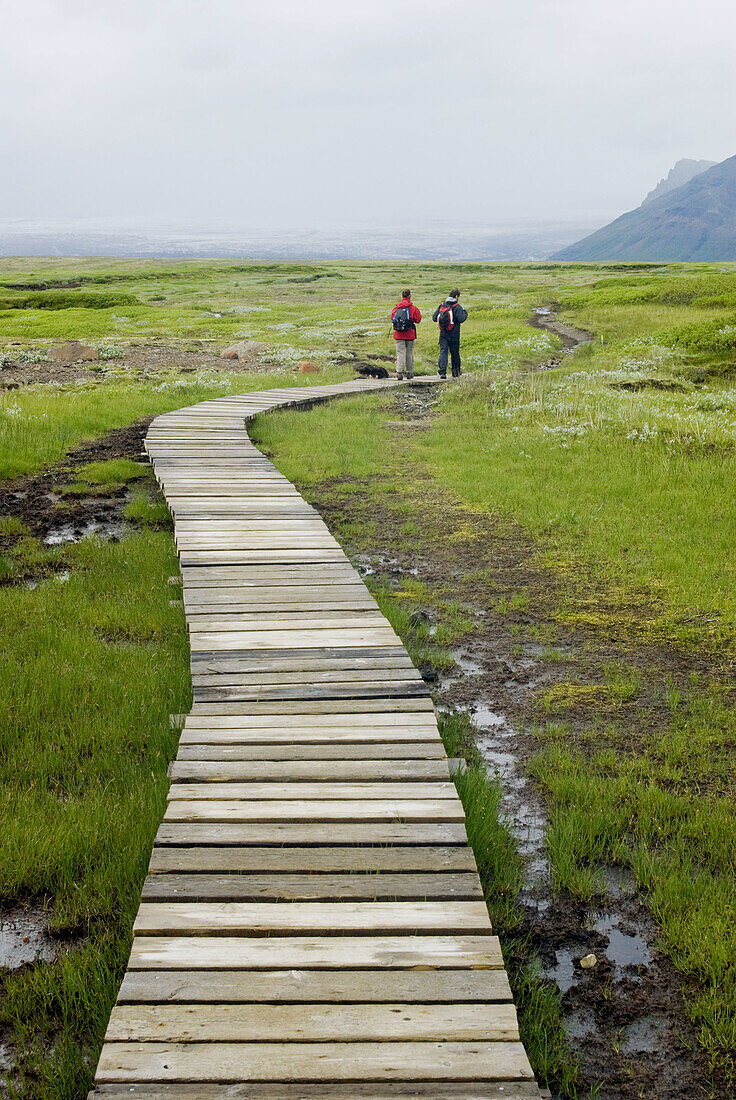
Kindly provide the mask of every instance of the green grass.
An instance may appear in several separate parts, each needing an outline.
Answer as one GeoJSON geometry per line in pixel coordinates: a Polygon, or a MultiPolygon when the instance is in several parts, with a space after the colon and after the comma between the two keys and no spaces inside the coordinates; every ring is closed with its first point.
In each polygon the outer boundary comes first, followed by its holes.
{"type": "Polygon", "coordinates": [[[33,897],[49,905],[53,927],[63,936],[59,961],[4,975],[0,1025],[20,1056],[23,1098],[80,1097],[91,1084],[91,1071],[125,962],[151,843],[163,811],[168,782],[165,768],[177,742],[167,716],[188,710],[187,642],[181,609],[170,608],[166,577],[177,568],[169,536],[142,532],[113,545],[89,540],[63,550],[71,575],[65,584],[49,578],[33,590],[0,587],[0,656],[5,671],[0,684],[0,785],[0,895],[7,905],[33,897]]]}
{"type": "MultiPolygon", "coordinates": [[[[630,864],[661,930],[663,948],[682,973],[685,1002],[724,1086],[733,1092],[736,1006],[733,794],[736,727],[731,659],[736,647],[734,456],[736,452],[736,282],[733,265],[456,264],[89,261],[60,259],[0,260],[0,385],[8,362],[41,363],[50,344],[73,338],[96,344],[102,361],[79,383],[26,386],[0,394],[0,478],[14,477],[60,462],[73,445],[140,418],[216,396],[278,385],[320,384],[353,376],[349,360],[392,354],[389,311],[407,281],[426,317],[453,284],[460,283],[470,317],[461,334],[466,377],[443,390],[426,431],[388,428],[393,397],[366,397],[260,419],[255,430],[286,473],[309,490],[328,481],[336,508],[368,478],[376,501],[397,503],[396,530],[419,559],[423,550],[417,511],[453,498],[466,512],[445,535],[457,548],[476,546],[478,514],[525,535],[531,566],[560,581],[556,604],[530,624],[511,618],[508,631],[519,639],[536,638],[565,661],[565,683],[537,698],[540,750],[533,772],[547,793],[551,823],[548,838],[556,887],[584,900],[597,896],[601,861],[630,864]],[[701,659],[706,651],[713,674],[676,689],[662,682],[670,714],[654,731],[625,724],[648,685],[642,660],[610,663],[592,683],[557,646],[559,628],[592,639],[701,659]],[[184,373],[175,365],[147,376],[125,364],[129,346],[147,342],[215,351],[236,338],[262,341],[275,373],[264,375],[211,370],[184,373]],[[561,302],[567,320],[592,331],[595,341],[551,370],[532,370],[560,353],[558,338],[526,326],[532,306],[561,302]],[[580,690],[593,688],[604,716],[588,728],[578,729],[580,690]],[[308,379],[292,371],[302,357],[319,362],[321,373],[308,379]]],[[[49,576],[34,590],[0,587],[3,677],[0,689],[0,764],[7,793],[0,803],[0,876],[4,899],[42,897],[58,927],[71,930],[71,949],[56,963],[5,976],[0,1025],[23,1054],[23,1097],[83,1097],[125,956],[149,843],[160,815],[172,737],[166,715],[187,708],[186,640],[163,580],[175,567],[164,508],[140,490],[127,509],[145,530],[117,545],[48,548],[6,519],[0,539],[20,541],[0,551],[0,578],[71,568],[66,584],[49,576]]],[[[516,937],[518,858],[497,819],[497,788],[472,768],[461,788],[493,917],[505,938],[526,1041],[541,1074],[573,1096],[574,1068],[560,1042],[557,998],[520,964],[526,948],[516,937]]],[[[450,666],[450,648],[472,631],[472,621],[450,589],[428,595],[417,580],[398,593],[376,586],[376,596],[417,661],[450,666]],[[439,631],[411,622],[415,606],[433,605],[439,631]]],[[[78,477],[79,491],[123,484],[134,471],[105,463],[78,477]]],[[[386,532],[353,520],[340,534],[365,553],[381,548],[386,532]]],[[[472,755],[472,732],[460,719],[442,719],[448,752],[472,755]]],[[[416,349],[418,370],[435,371],[436,332],[425,318],[416,349]]],[[[523,588],[487,609],[498,616],[535,613],[523,588]]]]}

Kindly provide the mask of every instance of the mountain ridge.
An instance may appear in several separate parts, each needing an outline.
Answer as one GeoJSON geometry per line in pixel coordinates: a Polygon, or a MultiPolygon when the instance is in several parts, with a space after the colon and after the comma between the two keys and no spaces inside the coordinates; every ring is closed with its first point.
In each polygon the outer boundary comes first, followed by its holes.
{"type": "Polygon", "coordinates": [[[603,261],[615,260],[638,261],[705,261],[736,260],[736,155],[696,175],[684,184],[650,199],[590,235],[552,255],[552,260],[603,261]]]}

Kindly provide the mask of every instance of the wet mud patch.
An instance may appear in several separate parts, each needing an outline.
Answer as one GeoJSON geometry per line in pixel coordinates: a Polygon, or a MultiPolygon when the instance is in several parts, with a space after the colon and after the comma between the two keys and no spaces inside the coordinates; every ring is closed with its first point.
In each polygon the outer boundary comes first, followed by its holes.
{"type": "Polygon", "coordinates": [[[15,970],[25,965],[41,961],[50,962],[57,958],[58,947],[51,933],[48,913],[40,906],[15,907],[7,912],[0,911],[0,970],[15,970]]]}
{"type": "MultiPolygon", "coordinates": [[[[561,619],[558,610],[574,601],[617,608],[618,594],[582,574],[572,577],[545,565],[538,547],[522,529],[468,509],[447,496],[416,469],[408,471],[404,491],[387,479],[330,479],[304,492],[346,547],[373,589],[388,589],[407,614],[405,634],[441,714],[462,716],[471,731],[470,759],[479,757],[502,783],[502,811],[526,863],[522,894],[523,932],[535,948],[542,975],[558,987],[567,1039],[580,1058],[579,1096],[596,1087],[599,1100],[633,1100],[643,1095],[682,1100],[707,1095],[708,1062],[683,1005],[683,978],[660,950],[658,931],[628,868],[599,867],[600,895],[587,905],[553,888],[545,841],[547,810],[544,793],[527,768],[538,753],[546,722],[564,720],[567,742],[588,756],[603,744],[632,753],[670,724],[672,715],[661,688],[665,682],[686,694],[693,673],[701,678],[709,672],[707,659],[663,646],[633,643],[625,628],[603,632],[561,619]],[[599,720],[602,691],[616,719],[617,742],[599,720]],[[593,955],[595,963],[586,969],[579,961],[593,955]]],[[[433,415],[431,391],[420,394],[428,409],[418,413],[409,390],[396,396],[386,415],[411,419],[433,415]]],[[[638,594],[637,614],[655,614],[657,602],[645,591],[638,594]]],[[[528,965],[523,957],[514,958],[514,940],[510,941],[509,967],[528,965]]]]}
{"type": "Polygon", "coordinates": [[[145,418],[127,427],[113,430],[99,439],[78,445],[69,451],[64,462],[33,475],[0,482],[0,558],[6,565],[0,572],[0,584],[24,582],[32,588],[43,578],[54,576],[61,582],[69,578],[69,564],[63,556],[63,546],[91,536],[114,542],[136,529],[136,518],[125,514],[136,493],[144,492],[152,505],[163,502],[146,459],[142,455],[142,446],[151,418],[145,418]],[[128,460],[124,480],[84,480],[88,464],[112,462],[117,459],[128,460]]]}

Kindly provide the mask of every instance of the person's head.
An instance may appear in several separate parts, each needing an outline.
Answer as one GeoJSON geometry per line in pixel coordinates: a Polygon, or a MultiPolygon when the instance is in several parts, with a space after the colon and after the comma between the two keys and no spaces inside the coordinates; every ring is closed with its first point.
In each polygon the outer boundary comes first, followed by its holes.
{"type": "Polygon", "coordinates": [[[454,289],[450,291],[449,297],[453,298],[456,300],[458,300],[460,296],[460,290],[458,289],[454,289]]]}
{"type": "Polygon", "coordinates": [[[407,299],[411,299],[411,289],[407,288],[403,290],[402,291],[402,298],[407,299]]]}

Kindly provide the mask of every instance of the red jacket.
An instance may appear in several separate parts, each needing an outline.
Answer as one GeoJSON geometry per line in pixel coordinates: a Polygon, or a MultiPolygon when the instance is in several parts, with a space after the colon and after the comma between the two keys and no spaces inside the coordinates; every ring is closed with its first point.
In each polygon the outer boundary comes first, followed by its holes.
{"type": "MultiPolygon", "coordinates": [[[[392,322],[399,308],[410,307],[410,319],[415,325],[421,321],[422,317],[420,310],[408,299],[404,298],[394,306],[392,313],[392,322]]],[[[416,328],[403,332],[399,332],[395,330],[393,334],[395,340],[407,340],[411,341],[416,339],[416,328]]]]}

